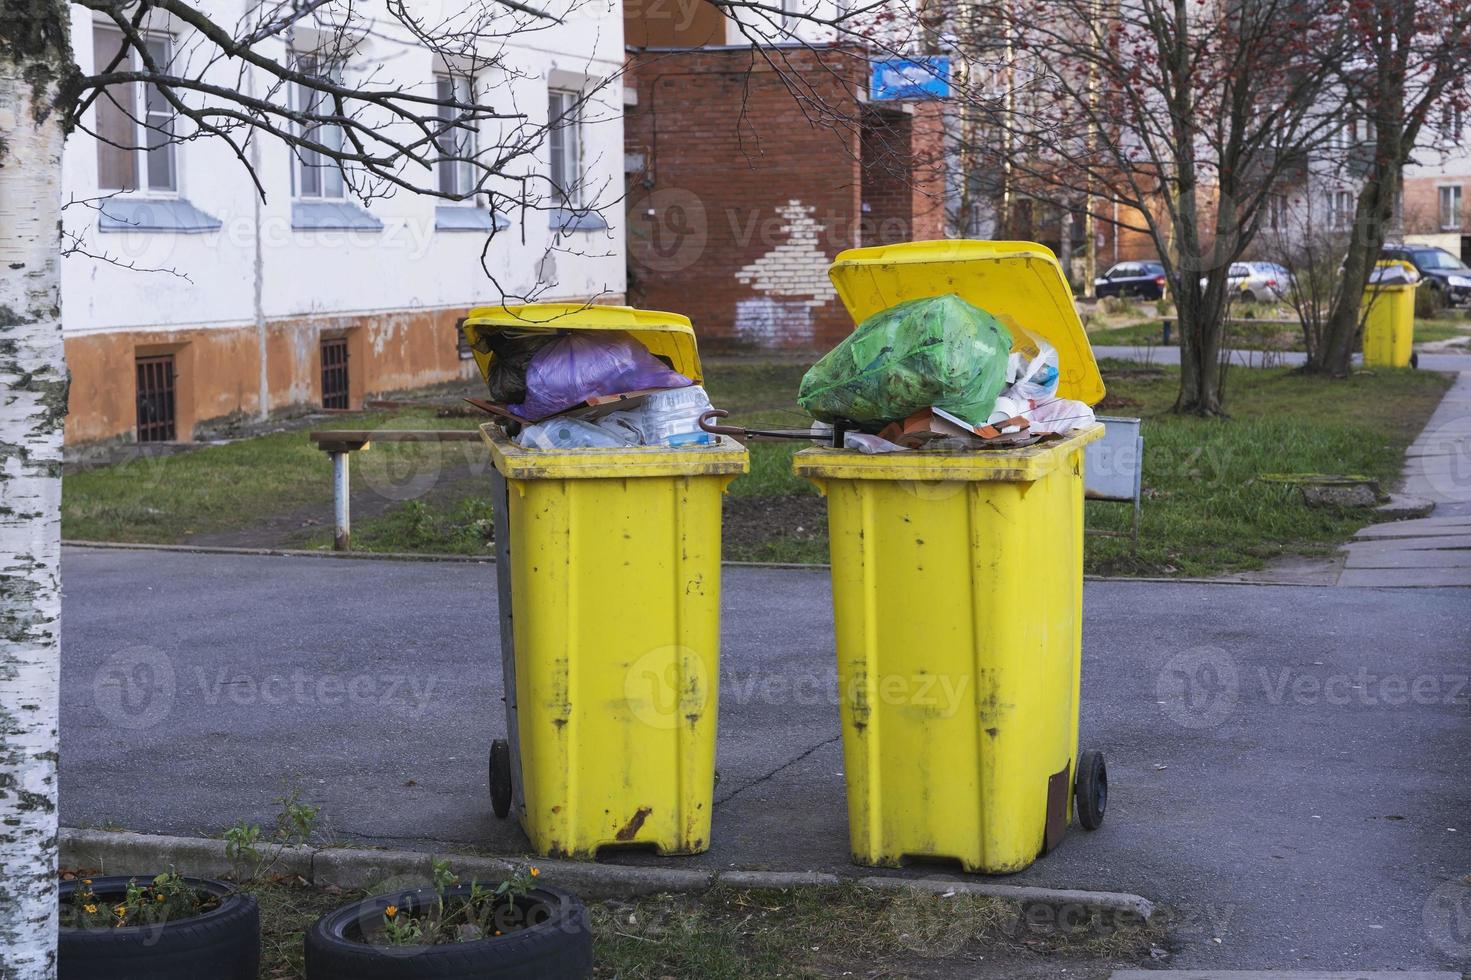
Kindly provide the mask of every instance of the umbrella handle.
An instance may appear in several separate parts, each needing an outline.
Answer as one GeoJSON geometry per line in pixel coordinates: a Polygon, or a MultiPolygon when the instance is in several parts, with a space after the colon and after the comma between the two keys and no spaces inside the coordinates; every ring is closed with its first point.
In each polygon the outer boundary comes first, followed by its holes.
{"type": "Polygon", "coordinates": [[[740,440],[744,440],[747,434],[745,429],[731,425],[717,425],[712,420],[728,417],[729,412],[724,410],[712,409],[701,414],[698,421],[700,428],[704,431],[715,434],[724,435],[740,440]]]}

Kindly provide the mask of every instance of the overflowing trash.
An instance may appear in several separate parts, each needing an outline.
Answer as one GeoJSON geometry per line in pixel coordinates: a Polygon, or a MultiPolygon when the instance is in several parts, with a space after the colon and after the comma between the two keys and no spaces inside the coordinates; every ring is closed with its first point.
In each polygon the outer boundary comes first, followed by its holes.
{"type": "Polygon", "coordinates": [[[755,430],[719,423],[727,413],[714,408],[704,388],[622,329],[561,330],[509,328],[475,335],[487,381],[489,402],[471,401],[500,418],[503,429],[520,448],[538,450],[711,446],[725,437],[743,443],[749,438],[797,438],[872,455],[913,450],[958,451],[1019,448],[1093,422],[1094,413],[1086,403],[1058,397],[1063,369],[1056,347],[1022,327],[1008,324],[953,293],[902,302],[868,317],[803,376],[796,401],[817,421],[794,430],[755,430]]]}
{"type": "Polygon", "coordinates": [[[624,332],[614,331],[599,334],[570,333],[542,346],[530,357],[525,370],[525,400],[509,406],[511,413],[529,421],[538,421],[587,402],[592,398],[628,392],[689,386],[691,379],[662,364],[641,344],[624,332]]]}
{"type": "Polygon", "coordinates": [[[807,372],[800,385],[798,404],[820,420],[848,419],[857,422],[902,419],[935,405],[965,418],[985,417],[1003,386],[1012,339],[1006,328],[993,316],[952,294],[904,302],[871,316],[807,372]]]}
{"type": "Polygon", "coordinates": [[[1020,447],[1049,435],[1061,435],[1095,421],[1089,405],[1057,396],[1062,368],[1056,348],[1024,328],[1016,336],[993,315],[952,294],[899,303],[868,318],[853,333],[814,365],[802,379],[797,402],[815,417],[836,424],[842,431],[839,446],[873,455],[915,449],[955,451],[1020,447]]]}
{"type": "Polygon", "coordinates": [[[703,387],[665,363],[629,333],[618,330],[580,331],[509,330],[479,335],[481,352],[494,354],[485,371],[489,401],[470,400],[479,407],[498,416],[518,447],[537,450],[616,449],[640,446],[675,447],[713,445],[719,438],[701,429],[700,416],[713,408],[703,387]]]}

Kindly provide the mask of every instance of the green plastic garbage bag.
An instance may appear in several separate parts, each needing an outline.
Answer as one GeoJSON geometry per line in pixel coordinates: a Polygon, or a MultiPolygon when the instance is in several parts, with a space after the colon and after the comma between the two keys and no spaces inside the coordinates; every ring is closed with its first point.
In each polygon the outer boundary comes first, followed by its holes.
{"type": "Polygon", "coordinates": [[[827,421],[844,419],[860,423],[897,421],[927,407],[938,407],[969,421],[984,423],[1004,385],[1006,367],[1012,341],[1009,331],[992,315],[951,294],[903,302],[869,317],[803,376],[797,402],[814,417],[827,421]]]}

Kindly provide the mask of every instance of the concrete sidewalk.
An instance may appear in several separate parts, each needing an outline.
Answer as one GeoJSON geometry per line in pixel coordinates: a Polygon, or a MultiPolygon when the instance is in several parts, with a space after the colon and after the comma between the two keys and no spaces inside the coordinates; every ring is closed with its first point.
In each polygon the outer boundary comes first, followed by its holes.
{"type": "MultiPolygon", "coordinates": [[[[1085,587],[1082,746],[1106,751],[1113,790],[1107,821],[1092,835],[1074,828],[1060,848],[1006,884],[1140,893],[1172,910],[1179,966],[1244,969],[1295,965],[1305,969],[1462,968],[1471,963],[1467,780],[1471,607],[1463,590],[1327,589],[1107,581],[1085,587]]],[[[504,732],[498,665],[494,566],[65,548],[64,593],[61,822],[72,827],[111,823],[147,833],[215,834],[241,818],[270,826],[277,796],[298,786],[340,839],[418,849],[520,854],[527,845],[519,827],[491,816],[484,782],[487,745],[504,732]]],[[[870,875],[850,863],[827,572],[733,567],[724,571],[720,723],[712,850],[686,859],[616,858],[695,870],[764,869],[870,875]]],[[[902,873],[948,879],[949,868],[921,866],[902,873]]]]}
{"type": "Polygon", "coordinates": [[[1402,493],[1434,503],[1430,517],[1371,526],[1360,531],[1347,547],[1347,560],[1338,584],[1348,586],[1471,586],[1471,372],[1461,373],[1419,436],[1407,452],[1402,493]]]}

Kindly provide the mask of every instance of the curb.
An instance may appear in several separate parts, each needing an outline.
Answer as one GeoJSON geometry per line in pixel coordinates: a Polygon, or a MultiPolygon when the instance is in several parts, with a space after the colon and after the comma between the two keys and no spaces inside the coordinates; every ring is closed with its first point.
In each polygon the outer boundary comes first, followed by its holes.
{"type": "MultiPolygon", "coordinates": [[[[587,899],[624,898],[660,893],[701,893],[719,885],[735,888],[785,890],[796,888],[833,886],[849,881],[868,889],[930,895],[976,895],[1028,905],[1045,905],[1060,909],[1091,908],[1125,913],[1147,922],[1155,912],[1154,904],[1141,896],[1125,893],[1003,885],[986,882],[894,877],[850,877],[814,872],[734,870],[718,871],[615,865],[548,859],[533,859],[546,877],[587,899]]],[[[452,857],[454,870],[462,876],[497,878],[527,863],[526,859],[463,854],[434,855],[429,852],[341,848],[294,847],[283,850],[274,870],[301,878],[314,886],[389,891],[430,880],[430,860],[436,856],[452,857]]],[[[223,840],[66,828],[58,833],[60,862],[63,867],[97,869],[108,874],[144,875],[175,867],[196,875],[219,877],[231,871],[223,840]]]]}
{"type": "MultiPolygon", "coordinates": [[[[62,545],[69,548],[129,551],[158,551],[189,554],[211,554],[274,557],[313,558],[342,560],[495,564],[495,555],[463,555],[398,552],[342,552],[278,548],[255,548],[77,540],[64,539],[62,545]]],[[[1256,586],[1331,587],[1286,580],[1260,580],[1244,581],[1222,578],[1148,576],[1120,576],[1084,574],[1084,581],[1093,582],[1202,585],[1256,586]]],[[[831,567],[828,563],[816,564],[768,562],[723,561],[721,567],[790,570],[828,573],[831,567]]]]}

